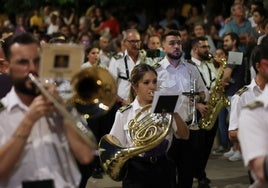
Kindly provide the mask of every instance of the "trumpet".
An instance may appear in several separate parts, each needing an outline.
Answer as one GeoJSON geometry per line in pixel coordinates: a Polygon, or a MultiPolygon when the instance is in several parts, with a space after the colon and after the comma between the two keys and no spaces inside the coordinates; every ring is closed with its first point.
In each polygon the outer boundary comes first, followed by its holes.
{"type": "Polygon", "coordinates": [[[187,110],[190,110],[192,115],[192,121],[190,125],[189,124],[189,129],[192,130],[198,130],[200,129],[198,124],[197,115],[197,109],[196,105],[197,101],[196,99],[196,95],[199,95],[199,92],[195,91],[197,90],[196,87],[196,79],[194,79],[192,85],[191,83],[190,91],[188,92],[184,92],[181,94],[188,96],[189,98],[189,109],[187,110]],[[193,100],[193,101],[190,100],[194,99],[193,100]]]}
{"type": "Polygon", "coordinates": [[[115,81],[112,76],[106,69],[99,67],[90,67],[83,70],[79,72],[72,78],[73,88],[75,89],[73,97],[67,102],[67,107],[58,101],[54,96],[49,93],[41,83],[37,77],[31,73],[28,74],[28,76],[31,81],[37,88],[40,92],[43,95],[50,101],[51,101],[60,114],[67,120],[69,125],[81,136],[86,143],[93,148],[97,148],[97,142],[95,137],[92,131],[88,128],[86,118],[94,118],[104,114],[114,105],[116,98],[116,86],[115,81]]]}

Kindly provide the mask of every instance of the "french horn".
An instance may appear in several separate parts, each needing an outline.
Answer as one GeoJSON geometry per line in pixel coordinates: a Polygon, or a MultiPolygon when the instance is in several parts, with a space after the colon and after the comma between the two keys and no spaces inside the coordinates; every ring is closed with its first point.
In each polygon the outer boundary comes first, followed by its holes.
{"type": "Polygon", "coordinates": [[[165,138],[169,132],[171,128],[172,122],[172,115],[167,113],[148,113],[143,117],[144,112],[148,111],[151,107],[151,105],[147,105],[143,107],[129,123],[128,126],[129,126],[128,135],[130,138],[133,146],[129,147],[123,147],[118,139],[114,136],[110,134],[103,136],[99,143],[99,147],[100,157],[101,164],[104,170],[110,177],[112,179],[116,181],[120,181],[125,176],[126,170],[126,164],[129,159],[140,154],[152,149],[161,143],[165,138]]]}

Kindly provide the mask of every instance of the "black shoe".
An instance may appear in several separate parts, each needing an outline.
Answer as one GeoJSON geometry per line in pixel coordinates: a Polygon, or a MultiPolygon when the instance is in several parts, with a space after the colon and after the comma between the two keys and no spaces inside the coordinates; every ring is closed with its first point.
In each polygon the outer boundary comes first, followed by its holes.
{"type": "Polygon", "coordinates": [[[95,168],[92,173],[92,177],[96,179],[102,179],[103,177],[103,176],[100,170],[99,170],[95,168]]]}

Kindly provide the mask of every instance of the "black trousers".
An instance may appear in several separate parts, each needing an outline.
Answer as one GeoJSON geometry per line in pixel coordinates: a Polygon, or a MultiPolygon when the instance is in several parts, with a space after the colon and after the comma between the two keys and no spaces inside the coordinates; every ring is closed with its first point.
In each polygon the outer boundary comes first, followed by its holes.
{"type": "Polygon", "coordinates": [[[174,188],[175,186],[175,171],[174,164],[169,160],[168,160],[166,156],[161,156],[163,157],[154,158],[150,159],[149,157],[144,158],[142,157],[135,157],[129,160],[127,164],[127,172],[125,177],[123,180],[123,188],[147,188],[151,187],[158,188],[174,188]]]}
{"type": "Polygon", "coordinates": [[[176,172],[177,180],[177,186],[175,187],[184,188],[192,188],[193,180],[194,175],[197,164],[200,157],[199,157],[201,150],[200,150],[202,142],[201,141],[199,131],[196,131],[190,130],[190,136],[188,140],[176,139],[174,136],[171,147],[169,150],[168,154],[170,158],[174,161],[176,167],[177,173],[176,172]]]}
{"type": "Polygon", "coordinates": [[[200,158],[196,166],[195,173],[195,177],[200,180],[206,178],[206,174],[205,169],[207,165],[208,160],[213,146],[214,139],[216,135],[218,128],[218,120],[216,120],[215,124],[212,128],[211,130],[200,130],[199,134],[200,134],[199,138],[202,142],[201,146],[199,147],[202,147],[199,156],[200,158]]]}

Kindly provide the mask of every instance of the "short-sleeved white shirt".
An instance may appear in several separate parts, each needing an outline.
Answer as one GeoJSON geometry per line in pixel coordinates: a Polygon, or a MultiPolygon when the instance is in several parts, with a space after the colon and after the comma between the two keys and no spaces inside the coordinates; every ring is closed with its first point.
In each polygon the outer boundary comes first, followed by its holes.
{"type": "MultiPolygon", "coordinates": [[[[124,147],[129,147],[133,146],[129,136],[128,135],[129,125],[128,125],[130,120],[134,118],[135,116],[142,108],[138,102],[136,98],[130,105],[131,105],[131,107],[123,112],[117,111],[114,123],[112,128],[110,132],[110,134],[116,137],[124,147]]],[[[170,131],[166,138],[169,142],[169,144],[171,144],[173,132],[176,132],[177,128],[174,120],[172,124],[173,130],[173,131],[170,131]]]]}
{"type": "MultiPolygon", "coordinates": [[[[63,130],[62,119],[59,115],[54,113],[49,116],[45,116],[38,120],[35,124],[27,141],[27,143],[19,160],[7,179],[0,181],[0,188],[22,188],[22,181],[32,181],[48,179],[53,179],[56,188],[68,187],[69,188],[78,187],[81,177],[77,167],[77,165],[69,147],[68,142],[63,130]]],[[[11,137],[24,117],[28,109],[28,107],[23,104],[15,92],[14,87],[1,101],[6,108],[0,112],[0,147],[4,145],[11,137]]]]}
{"type": "Polygon", "coordinates": [[[240,95],[237,93],[231,97],[231,108],[229,124],[229,131],[238,129],[238,118],[240,114],[242,108],[249,104],[253,102],[257,96],[259,96],[262,92],[258,85],[256,84],[255,79],[252,79],[251,83],[250,84],[246,86],[248,89],[240,95]]]}
{"type": "Polygon", "coordinates": [[[118,96],[126,100],[128,99],[130,88],[130,81],[126,79],[122,79],[118,77],[120,76],[126,78],[127,78],[127,74],[126,70],[125,61],[126,61],[129,72],[129,78],[130,80],[130,75],[135,65],[137,65],[141,62],[141,58],[142,56],[140,52],[140,54],[137,62],[135,64],[134,62],[130,56],[128,55],[127,51],[125,51],[124,56],[116,60],[117,59],[112,58],[111,62],[110,60],[109,69],[110,73],[113,75],[117,83],[117,92],[118,96]]]}
{"type": "MultiPolygon", "coordinates": [[[[166,93],[174,92],[179,94],[177,109],[174,111],[178,112],[184,121],[190,121],[192,117],[191,114],[188,109],[189,109],[189,98],[186,96],[181,94],[184,92],[189,92],[191,87],[191,80],[192,80],[196,79],[197,83],[197,88],[196,88],[198,92],[204,91],[208,96],[208,93],[207,89],[204,84],[199,72],[195,66],[191,64],[186,62],[182,59],[181,59],[180,63],[176,68],[168,62],[167,56],[161,61],[158,63],[162,66],[156,69],[156,70],[158,74],[158,86],[160,91],[166,93]]],[[[206,96],[207,99],[209,97],[207,96],[206,96]]]]}
{"type": "MultiPolygon", "coordinates": [[[[268,140],[267,142],[268,134],[268,123],[267,125],[268,119],[268,89],[267,84],[262,94],[253,101],[259,101],[263,103],[263,106],[256,107],[251,109],[249,108],[243,108],[241,111],[238,122],[239,129],[238,130],[238,136],[242,152],[244,163],[245,166],[249,167],[249,162],[255,158],[261,156],[268,155],[268,140]]],[[[252,187],[268,187],[268,184],[262,184],[257,180],[252,187]]]]}

